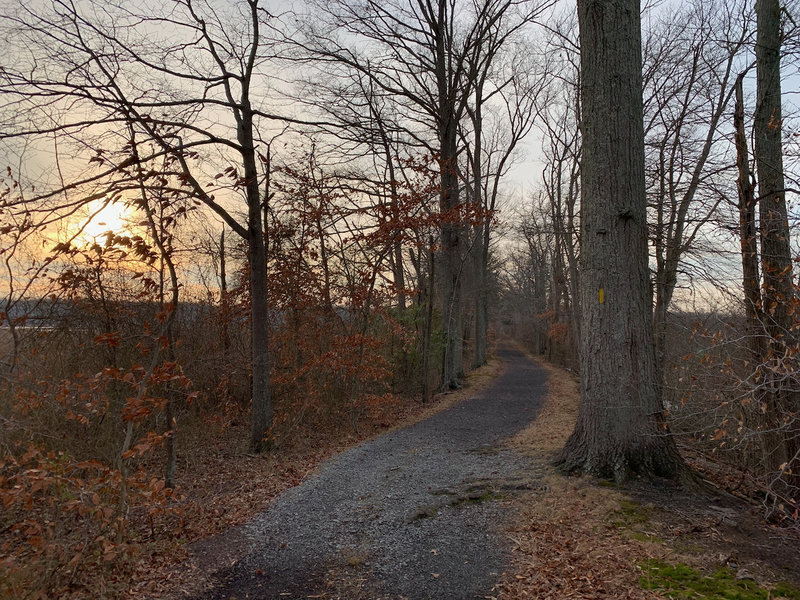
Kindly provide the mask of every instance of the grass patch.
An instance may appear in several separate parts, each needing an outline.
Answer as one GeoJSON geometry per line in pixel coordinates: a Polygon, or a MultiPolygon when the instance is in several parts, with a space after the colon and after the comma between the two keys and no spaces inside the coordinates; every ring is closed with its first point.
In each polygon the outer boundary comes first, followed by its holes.
{"type": "Polygon", "coordinates": [[[366,561],[369,555],[365,549],[361,548],[346,548],[342,550],[341,555],[343,561],[348,567],[355,568],[362,566],[366,561]]]}
{"type": "Polygon", "coordinates": [[[643,532],[633,531],[635,532],[630,532],[630,538],[637,541],[655,543],[662,544],[666,541],[661,537],[643,532]]]}
{"type": "Polygon", "coordinates": [[[633,528],[634,526],[646,524],[650,519],[650,511],[639,503],[628,499],[624,499],[620,501],[620,508],[612,513],[612,524],[618,528],[633,528]]]}
{"type": "Polygon", "coordinates": [[[412,518],[410,522],[415,522],[420,521],[424,519],[436,517],[438,515],[439,507],[437,506],[426,506],[417,511],[412,518]]]}
{"type": "Polygon", "coordinates": [[[755,581],[747,579],[737,580],[733,572],[726,568],[719,569],[712,575],[706,575],[684,564],[671,565],[658,560],[650,560],[639,565],[645,573],[639,580],[640,586],[647,590],[663,590],[667,592],[668,597],[677,600],[713,599],[724,600],[775,600],[779,599],[800,600],[800,589],[790,585],[781,583],[767,589],[760,587],[755,581]]]}

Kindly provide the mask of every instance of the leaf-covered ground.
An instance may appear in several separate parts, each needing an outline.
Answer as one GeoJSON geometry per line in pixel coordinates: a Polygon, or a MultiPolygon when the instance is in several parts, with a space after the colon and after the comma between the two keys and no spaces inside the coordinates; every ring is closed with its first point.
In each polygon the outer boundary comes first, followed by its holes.
{"type": "MultiPolygon", "coordinates": [[[[800,597],[800,589],[781,583],[800,584],[800,531],[769,526],[762,520],[758,505],[729,496],[723,491],[726,484],[739,479],[723,466],[704,459],[702,465],[691,462],[723,494],[719,497],[703,498],[684,493],[667,482],[644,482],[619,489],[607,483],[587,478],[565,477],[549,466],[546,493],[530,494],[517,500],[521,516],[506,532],[515,544],[513,566],[497,589],[497,598],[575,599],[729,598],[734,599],[800,597]],[[668,567],[658,571],[653,565],[668,567]]],[[[549,464],[566,440],[576,421],[579,396],[577,378],[564,371],[543,363],[550,373],[548,399],[538,419],[511,443],[549,464]]]]}
{"type": "MultiPolygon", "coordinates": [[[[530,454],[546,472],[546,486],[509,498],[492,498],[487,501],[509,503],[518,515],[504,529],[513,549],[511,566],[499,579],[491,597],[556,599],[583,598],[794,598],[794,588],[778,586],[784,581],[800,585],[800,537],[796,530],[782,529],[764,523],[757,503],[724,497],[714,500],[692,497],[666,483],[633,485],[623,490],[588,478],[563,477],[548,465],[572,429],[577,412],[577,381],[571,374],[542,363],[550,373],[548,399],[536,422],[509,442],[516,450],[530,454]]],[[[172,539],[142,544],[132,555],[130,568],[120,572],[118,580],[104,578],[103,588],[76,590],[76,597],[111,598],[184,598],[205,588],[204,572],[213,560],[215,569],[236,563],[241,557],[236,537],[215,545],[216,551],[199,562],[189,560],[191,544],[229,530],[261,513],[275,496],[306,479],[324,459],[395,426],[418,421],[480,392],[499,374],[503,366],[496,362],[470,376],[466,389],[442,396],[426,407],[412,399],[389,406],[362,421],[361,433],[316,432],[313,438],[299,439],[281,453],[256,458],[241,450],[247,422],[226,422],[213,439],[193,440],[184,455],[179,486],[186,505],[172,539]]],[[[694,457],[694,465],[721,488],[737,480],[736,475],[705,457],[694,457]]],[[[324,598],[347,598],[348,586],[339,581],[324,598]]],[[[357,567],[362,557],[353,556],[352,566],[357,567]]]]}

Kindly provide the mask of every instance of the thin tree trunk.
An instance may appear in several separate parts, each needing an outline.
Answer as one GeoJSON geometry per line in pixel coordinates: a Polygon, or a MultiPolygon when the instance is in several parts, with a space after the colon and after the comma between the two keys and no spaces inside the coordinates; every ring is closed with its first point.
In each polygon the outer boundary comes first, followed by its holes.
{"type": "Polygon", "coordinates": [[[269,319],[266,252],[262,216],[262,204],[258,181],[258,174],[252,133],[253,129],[252,117],[247,100],[243,99],[244,109],[238,129],[238,137],[240,142],[248,209],[248,226],[247,231],[249,278],[251,298],[251,338],[252,388],[252,407],[250,449],[256,453],[266,450],[271,446],[267,438],[272,424],[272,412],[269,382],[269,355],[268,344],[269,340],[268,323],[269,319]]]}
{"type": "MultiPolygon", "coordinates": [[[[754,126],[755,152],[758,180],[762,272],[764,280],[762,316],[770,339],[769,356],[771,361],[782,362],[796,341],[793,331],[793,305],[792,265],[782,155],[782,129],[780,63],[780,8],[778,0],[756,0],[757,29],[756,57],[757,77],[757,101],[754,126]]],[[[766,414],[770,421],[769,430],[764,439],[764,463],[769,472],[782,471],[785,464],[797,459],[800,431],[798,412],[798,392],[779,387],[777,377],[786,376],[767,368],[768,390],[765,396],[766,414]],[[783,417],[795,414],[790,423],[786,424],[783,417]]],[[[789,465],[798,475],[785,477],[797,484],[800,480],[800,464],[789,465]]]]}
{"type": "Polygon", "coordinates": [[[228,295],[226,265],[226,260],[225,231],[223,226],[219,243],[219,271],[221,322],[221,332],[223,348],[223,360],[226,364],[229,359],[230,349],[231,343],[230,339],[229,322],[230,318],[228,302],[229,302],[228,295]]]}
{"type": "Polygon", "coordinates": [[[483,223],[476,228],[476,246],[474,250],[476,262],[475,283],[475,346],[473,365],[476,368],[486,364],[488,359],[487,337],[488,333],[488,246],[488,236],[486,230],[490,227],[490,223],[483,223]]]}
{"type": "Polygon", "coordinates": [[[569,188],[567,198],[567,224],[563,229],[568,271],[570,280],[569,295],[571,302],[571,310],[568,325],[571,359],[575,359],[578,355],[581,337],[580,318],[581,312],[579,258],[576,254],[576,245],[575,232],[577,228],[575,224],[575,204],[577,199],[580,176],[579,169],[579,163],[576,159],[571,168],[569,188]]]}
{"type": "MultiPolygon", "coordinates": [[[[390,206],[392,217],[398,226],[402,221],[399,204],[399,194],[395,167],[392,155],[390,139],[380,113],[370,101],[370,110],[377,123],[389,177],[390,197],[390,206]]],[[[405,311],[406,305],[406,289],[404,265],[402,250],[402,231],[398,229],[393,238],[392,243],[391,263],[393,272],[393,280],[398,296],[398,312],[401,319],[405,311]]]]}
{"type": "Polygon", "coordinates": [[[762,340],[760,275],[758,261],[758,243],[755,214],[756,203],[749,164],[749,154],[744,119],[744,106],[742,85],[744,73],[736,79],[736,100],[734,116],[735,140],[738,174],[737,184],[738,190],[738,207],[740,222],[740,235],[744,298],[746,315],[746,330],[748,338],[748,345],[753,363],[757,365],[761,362],[764,352],[762,340]]]}
{"type": "Polygon", "coordinates": [[[429,264],[429,271],[427,295],[426,315],[423,336],[422,378],[423,388],[422,392],[423,402],[427,402],[431,399],[430,376],[431,341],[433,324],[434,286],[435,278],[435,257],[433,249],[434,240],[431,235],[428,246],[429,264]]]}
{"type": "Polygon", "coordinates": [[[483,177],[481,161],[482,145],[482,100],[483,88],[482,81],[476,90],[476,103],[473,120],[475,143],[472,156],[473,202],[474,210],[480,214],[481,222],[473,228],[475,239],[472,248],[474,287],[474,306],[475,318],[473,367],[477,368],[487,363],[487,285],[488,235],[484,235],[490,224],[482,222],[485,217],[485,202],[482,195],[482,181],[483,177]]]}
{"type": "MultiPolygon", "coordinates": [[[[762,363],[765,352],[761,312],[761,297],[757,230],[755,214],[756,203],[749,162],[750,162],[744,118],[743,83],[744,73],[737,78],[735,85],[734,137],[737,154],[737,176],[739,224],[744,300],[746,320],[745,330],[750,363],[754,372],[762,363]]],[[[763,428],[765,424],[764,417],[760,409],[763,399],[759,393],[750,406],[744,407],[744,418],[749,428],[755,431],[763,428]]],[[[752,464],[757,465],[761,457],[751,457],[752,464]]]]}

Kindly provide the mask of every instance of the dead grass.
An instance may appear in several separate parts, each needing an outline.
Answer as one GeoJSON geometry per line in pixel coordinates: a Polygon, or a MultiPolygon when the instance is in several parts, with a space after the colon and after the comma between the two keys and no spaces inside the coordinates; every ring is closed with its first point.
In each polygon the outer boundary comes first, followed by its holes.
{"type": "Polygon", "coordinates": [[[551,457],[562,448],[573,429],[577,419],[579,395],[577,378],[570,373],[526,353],[528,357],[548,374],[548,391],[544,406],[536,420],[528,427],[515,436],[509,443],[523,452],[539,457],[551,457]]]}
{"type": "MultiPolygon", "coordinates": [[[[527,598],[560,600],[574,598],[653,599],[663,596],[639,589],[637,562],[645,558],[665,555],[656,546],[623,537],[613,523],[612,515],[619,510],[626,497],[619,491],[594,485],[593,481],[583,478],[565,477],[549,466],[545,479],[546,491],[527,494],[517,499],[518,519],[506,534],[513,542],[513,570],[497,588],[498,598],[509,600],[527,598]]],[[[548,391],[544,406],[537,420],[510,441],[512,446],[549,464],[555,454],[565,443],[574,426],[577,416],[579,395],[577,377],[534,357],[529,357],[548,373],[548,391]]]]}

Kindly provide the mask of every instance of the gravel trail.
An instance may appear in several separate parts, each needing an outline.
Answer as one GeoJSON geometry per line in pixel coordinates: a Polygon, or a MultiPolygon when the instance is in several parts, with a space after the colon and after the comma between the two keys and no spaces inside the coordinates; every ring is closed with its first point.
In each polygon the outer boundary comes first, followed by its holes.
{"type": "MultiPolygon", "coordinates": [[[[228,543],[245,544],[247,555],[233,566],[216,574],[214,587],[202,599],[264,599],[339,598],[371,600],[405,598],[411,600],[485,598],[507,565],[509,543],[499,530],[513,515],[506,499],[518,491],[538,487],[537,464],[501,444],[536,418],[545,394],[546,374],[517,350],[505,348],[498,353],[506,365],[505,372],[480,394],[413,426],[390,432],[356,447],[324,463],[316,475],[278,497],[265,512],[228,535],[228,543]]],[[[207,548],[214,547],[214,539],[204,542],[207,548]]]]}

